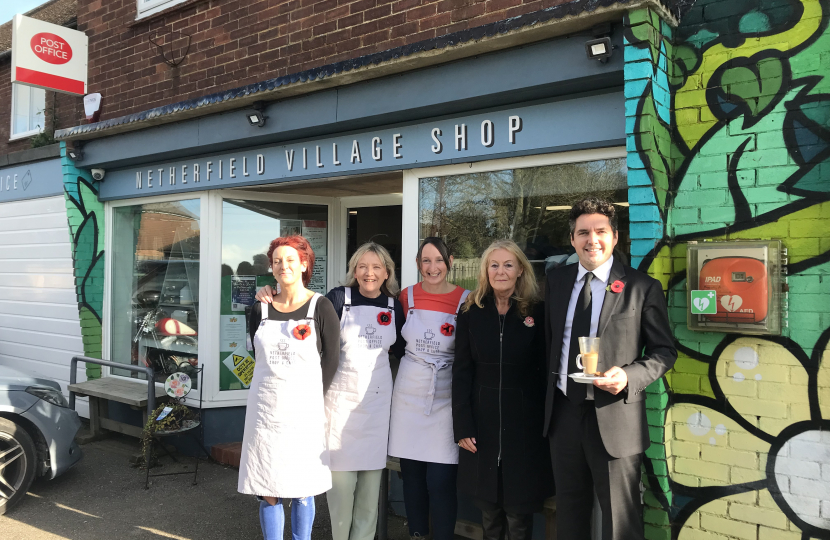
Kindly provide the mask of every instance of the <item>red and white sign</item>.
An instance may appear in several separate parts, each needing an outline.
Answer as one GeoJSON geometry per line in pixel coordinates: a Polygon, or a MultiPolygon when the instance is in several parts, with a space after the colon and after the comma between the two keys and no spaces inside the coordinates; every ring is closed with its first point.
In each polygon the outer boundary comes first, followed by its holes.
{"type": "Polygon", "coordinates": [[[85,95],[87,90],[88,37],[82,32],[17,14],[12,21],[13,30],[11,82],[77,95],[85,95]]]}

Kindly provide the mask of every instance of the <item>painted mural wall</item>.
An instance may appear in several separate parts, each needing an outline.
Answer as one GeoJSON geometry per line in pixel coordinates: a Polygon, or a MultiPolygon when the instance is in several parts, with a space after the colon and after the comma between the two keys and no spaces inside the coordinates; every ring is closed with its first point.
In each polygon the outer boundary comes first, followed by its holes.
{"type": "MultiPolygon", "coordinates": [[[[72,242],[72,251],[75,274],[75,284],[85,356],[101,359],[102,350],[102,326],[104,279],[104,204],[98,200],[97,182],[93,181],[89,171],[76,168],[73,162],[66,157],[65,143],[62,143],[61,153],[68,224],[72,242]]],[[[86,368],[87,378],[100,378],[100,366],[88,364],[86,368]]]]}
{"type": "Polygon", "coordinates": [[[632,11],[625,22],[626,105],[633,264],[661,280],[666,290],[679,353],[676,368],[649,388],[648,411],[652,440],[644,469],[646,537],[650,539],[773,540],[830,539],[830,209],[830,3],[826,0],[698,0],[675,29],[647,9],[632,11]],[[780,337],[690,332],[686,327],[686,242],[706,239],[781,239],[788,251],[787,293],[784,302],[788,322],[780,337]]]}

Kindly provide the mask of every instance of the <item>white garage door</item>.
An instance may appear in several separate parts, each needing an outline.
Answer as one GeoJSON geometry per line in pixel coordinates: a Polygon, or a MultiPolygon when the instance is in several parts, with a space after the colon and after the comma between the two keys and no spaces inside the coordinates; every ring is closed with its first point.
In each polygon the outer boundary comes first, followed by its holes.
{"type": "MultiPolygon", "coordinates": [[[[68,397],[70,357],[84,354],[73,273],[72,246],[68,227],[64,198],[59,196],[13,202],[0,203],[0,364],[7,365],[28,374],[57,380],[68,397]]],[[[79,401],[76,408],[82,416],[88,417],[87,403],[79,401]]],[[[78,381],[86,380],[84,364],[78,370],[78,381]]]]}

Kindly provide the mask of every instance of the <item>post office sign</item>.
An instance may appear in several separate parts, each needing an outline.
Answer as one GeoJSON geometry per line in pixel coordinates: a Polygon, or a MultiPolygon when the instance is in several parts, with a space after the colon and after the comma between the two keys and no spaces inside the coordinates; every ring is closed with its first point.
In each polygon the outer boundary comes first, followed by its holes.
{"type": "Polygon", "coordinates": [[[13,32],[11,82],[18,83],[75,95],[85,95],[87,88],[88,50],[88,39],[85,33],[17,14],[12,20],[13,32]]]}

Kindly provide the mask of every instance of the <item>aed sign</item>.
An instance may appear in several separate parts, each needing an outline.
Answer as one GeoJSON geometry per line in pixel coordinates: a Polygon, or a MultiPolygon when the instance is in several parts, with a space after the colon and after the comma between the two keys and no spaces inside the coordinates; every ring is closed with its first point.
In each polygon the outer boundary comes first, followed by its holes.
{"type": "Polygon", "coordinates": [[[85,33],[17,14],[13,19],[11,82],[76,95],[87,94],[88,39],[85,33]]]}

